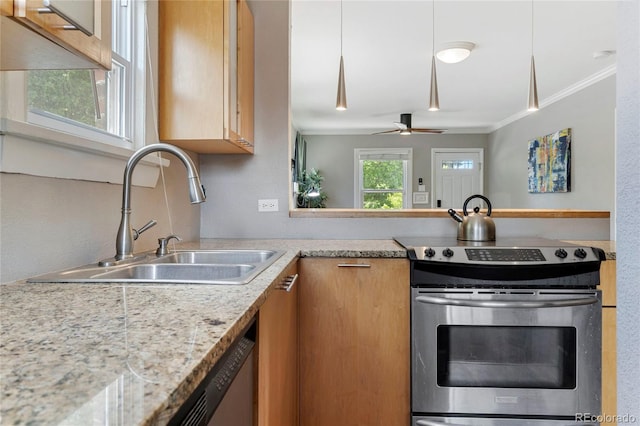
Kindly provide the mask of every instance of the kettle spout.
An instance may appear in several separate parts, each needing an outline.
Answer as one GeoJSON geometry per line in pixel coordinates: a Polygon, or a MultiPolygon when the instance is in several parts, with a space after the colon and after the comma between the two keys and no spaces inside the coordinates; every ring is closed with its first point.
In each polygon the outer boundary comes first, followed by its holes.
{"type": "Polygon", "coordinates": [[[463,222],[463,218],[453,209],[449,209],[448,212],[451,216],[456,222],[461,223],[463,222]]]}

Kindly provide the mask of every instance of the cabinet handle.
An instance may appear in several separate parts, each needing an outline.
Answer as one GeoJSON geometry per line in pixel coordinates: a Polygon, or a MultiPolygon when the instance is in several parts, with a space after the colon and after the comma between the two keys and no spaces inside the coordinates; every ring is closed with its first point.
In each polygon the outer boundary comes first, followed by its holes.
{"type": "Polygon", "coordinates": [[[298,274],[294,274],[296,275],[290,275],[284,278],[278,289],[283,290],[287,292],[291,292],[295,283],[296,282],[298,278],[298,274]]]}
{"type": "Polygon", "coordinates": [[[67,16],[60,11],[50,5],[49,6],[37,8],[37,12],[41,14],[55,14],[69,23],[68,25],[64,25],[57,27],[65,30],[75,30],[80,31],[89,37],[93,36],[93,32],[86,29],[79,25],[72,19],[67,16]]]}
{"type": "Polygon", "coordinates": [[[371,266],[370,264],[352,263],[339,263],[337,266],[341,268],[343,267],[352,268],[370,268],[371,266]]]}

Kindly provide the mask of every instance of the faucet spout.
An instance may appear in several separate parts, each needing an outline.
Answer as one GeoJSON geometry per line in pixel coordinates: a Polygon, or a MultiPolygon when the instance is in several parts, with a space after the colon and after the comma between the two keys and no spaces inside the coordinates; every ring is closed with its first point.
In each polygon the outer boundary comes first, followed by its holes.
{"type": "Polygon", "coordinates": [[[134,168],[140,160],[148,154],[154,152],[168,152],[178,157],[187,169],[187,176],[189,188],[189,193],[192,204],[201,203],[205,201],[206,197],[197,172],[196,167],[192,160],[184,151],[177,147],[169,144],[159,143],[145,146],[133,153],[125,166],[123,184],[122,213],[121,220],[116,239],[116,251],[115,260],[118,261],[133,257],[133,244],[134,238],[133,231],[130,224],[131,204],[131,182],[134,168]]]}

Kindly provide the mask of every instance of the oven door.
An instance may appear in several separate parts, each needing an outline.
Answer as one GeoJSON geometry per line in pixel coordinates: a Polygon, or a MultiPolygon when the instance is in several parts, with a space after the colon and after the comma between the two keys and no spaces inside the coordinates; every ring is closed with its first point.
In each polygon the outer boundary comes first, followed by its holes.
{"type": "Polygon", "coordinates": [[[600,413],[601,377],[601,295],[597,290],[546,290],[442,289],[412,288],[412,410],[415,414],[440,414],[540,416],[573,418],[580,413],[600,413]]]}

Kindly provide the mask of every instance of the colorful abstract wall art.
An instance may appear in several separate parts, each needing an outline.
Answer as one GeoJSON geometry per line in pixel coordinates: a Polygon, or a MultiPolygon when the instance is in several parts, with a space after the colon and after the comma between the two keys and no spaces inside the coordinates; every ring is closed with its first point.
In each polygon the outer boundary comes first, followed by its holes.
{"type": "Polygon", "coordinates": [[[570,192],[571,181],[570,171],[571,167],[570,162],[571,129],[567,128],[545,136],[539,137],[529,141],[528,150],[528,191],[531,193],[543,193],[570,192]]]}

